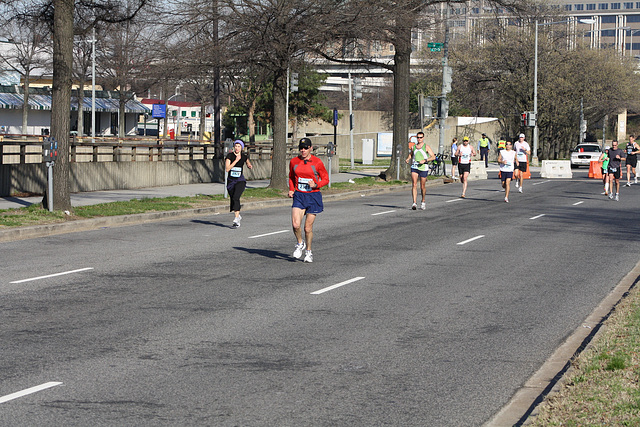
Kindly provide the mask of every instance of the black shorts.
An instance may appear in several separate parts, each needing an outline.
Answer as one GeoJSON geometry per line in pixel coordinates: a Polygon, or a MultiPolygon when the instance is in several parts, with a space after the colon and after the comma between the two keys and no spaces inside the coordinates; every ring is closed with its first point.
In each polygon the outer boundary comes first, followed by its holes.
{"type": "Polygon", "coordinates": [[[527,168],[527,163],[525,162],[521,162],[517,165],[515,165],[515,169],[517,169],[523,172],[526,172],[527,168]]]}
{"type": "Polygon", "coordinates": [[[501,181],[505,182],[508,179],[513,179],[513,172],[506,172],[500,171],[500,175],[501,181]]]}
{"type": "Polygon", "coordinates": [[[458,164],[458,158],[456,156],[452,156],[451,159],[452,165],[455,166],[458,164]]]}
{"type": "Polygon", "coordinates": [[[616,179],[620,179],[621,175],[621,169],[620,167],[616,168],[613,168],[609,167],[608,170],[608,174],[613,176],[616,179]]]}
{"type": "Polygon", "coordinates": [[[470,172],[471,164],[469,163],[464,164],[462,163],[458,163],[458,170],[460,175],[464,174],[465,172],[469,173],[470,172]]]}
{"type": "Polygon", "coordinates": [[[637,166],[637,157],[635,156],[631,157],[627,157],[626,161],[626,165],[630,165],[633,169],[634,168],[637,166]]]}

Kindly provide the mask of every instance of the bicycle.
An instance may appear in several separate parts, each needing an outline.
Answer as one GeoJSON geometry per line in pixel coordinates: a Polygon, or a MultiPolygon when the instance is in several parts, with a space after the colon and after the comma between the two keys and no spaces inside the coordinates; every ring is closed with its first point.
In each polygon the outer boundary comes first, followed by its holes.
{"type": "Polygon", "coordinates": [[[446,154],[438,153],[433,161],[428,162],[430,173],[430,175],[435,176],[442,176],[444,173],[444,165],[445,161],[449,156],[446,154]]]}

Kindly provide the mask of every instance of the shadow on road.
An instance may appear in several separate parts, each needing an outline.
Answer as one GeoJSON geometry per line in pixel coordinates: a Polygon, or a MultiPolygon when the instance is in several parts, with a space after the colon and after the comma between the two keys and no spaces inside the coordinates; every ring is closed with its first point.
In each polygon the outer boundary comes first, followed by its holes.
{"type": "Polygon", "coordinates": [[[268,258],[285,260],[291,262],[296,262],[297,260],[293,258],[288,254],[282,253],[277,251],[262,249],[257,249],[241,247],[234,247],[234,249],[247,252],[247,253],[260,255],[268,258]]]}
{"type": "Polygon", "coordinates": [[[217,222],[201,220],[191,220],[192,223],[196,223],[206,225],[211,225],[224,228],[234,228],[232,225],[224,224],[217,222]]]}

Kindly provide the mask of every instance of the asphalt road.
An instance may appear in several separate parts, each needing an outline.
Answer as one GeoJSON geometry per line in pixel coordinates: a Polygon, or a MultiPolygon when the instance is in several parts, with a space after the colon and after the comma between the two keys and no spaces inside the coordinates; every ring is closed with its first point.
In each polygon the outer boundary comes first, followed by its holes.
{"type": "Polygon", "coordinates": [[[459,199],[460,184],[428,188],[427,211],[411,211],[408,191],[328,203],[316,222],[313,265],[290,259],[294,243],[287,207],[245,212],[241,229],[230,229],[230,214],[101,230],[0,244],[3,263],[0,290],[0,424],[17,426],[41,424],[73,426],[100,425],[331,426],[475,426],[487,423],[637,262],[640,248],[638,213],[640,185],[622,189],[620,203],[606,199],[597,180],[527,180],[523,194],[514,193],[506,205],[496,179],[471,183],[465,200],[459,199]],[[42,391],[28,390],[44,384],[42,391]]]}

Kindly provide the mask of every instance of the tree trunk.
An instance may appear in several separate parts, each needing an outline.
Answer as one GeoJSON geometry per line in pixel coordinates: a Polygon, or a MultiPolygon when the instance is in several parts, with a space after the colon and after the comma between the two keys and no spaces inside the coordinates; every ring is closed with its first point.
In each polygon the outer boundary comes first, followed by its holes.
{"type": "Polygon", "coordinates": [[[286,123],[286,92],[287,88],[286,73],[280,72],[274,78],[273,103],[274,107],[273,116],[273,146],[272,171],[270,187],[283,190],[288,188],[287,140],[286,123]]]}
{"type": "Polygon", "coordinates": [[[202,141],[204,138],[204,134],[206,130],[206,107],[204,99],[201,98],[200,115],[199,135],[198,139],[202,141]]]}
{"type": "Polygon", "coordinates": [[[248,128],[249,142],[254,143],[255,143],[255,115],[256,103],[256,99],[254,98],[251,103],[248,110],[248,120],[247,124],[248,128]]]}
{"type": "Polygon", "coordinates": [[[77,101],[78,105],[77,112],[77,134],[80,139],[84,136],[84,121],[83,112],[84,88],[80,88],[78,91],[77,101]]]}
{"type": "Polygon", "coordinates": [[[405,162],[408,152],[409,114],[410,83],[411,29],[405,28],[395,45],[394,66],[394,95],[393,118],[393,142],[391,163],[389,168],[385,172],[385,180],[391,180],[397,177],[397,166],[398,162],[397,157],[398,148],[400,148],[400,179],[408,180],[410,172],[409,168],[405,162]]]}
{"type": "MultiPolygon", "coordinates": [[[[69,160],[70,106],[72,82],[73,46],[73,22],[74,0],[54,0],[53,61],[52,107],[51,120],[51,134],[56,140],[58,144],[58,157],[53,168],[53,208],[57,210],[71,210],[69,179],[69,160]]],[[[45,196],[43,205],[47,205],[47,196],[45,196]]]]}
{"type": "Polygon", "coordinates": [[[126,134],[126,117],[125,113],[126,97],[124,93],[120,92],[119,106],[118,121],[119,124],[118,129],[118,138],[124,138],[126,134]]]}
{"type": "Polygon", "coordinates": [[[23,105],[22,112],[22,130],[23,138],[25,138],[28,133],[28,128],[29,100],[29,96],[30,76],[28,72],[27,72],[24,77],[23,105]]]}

